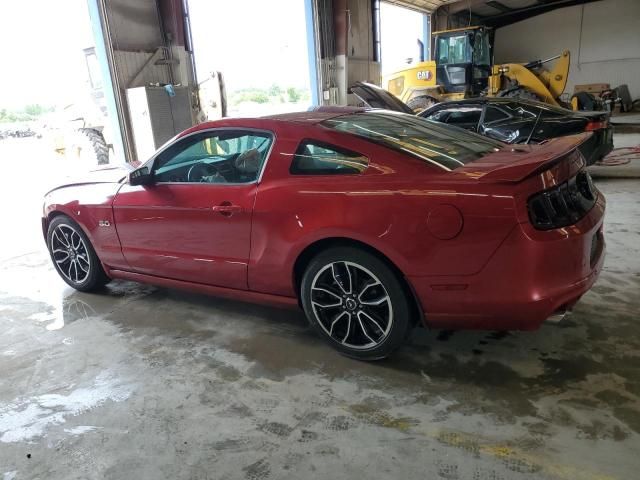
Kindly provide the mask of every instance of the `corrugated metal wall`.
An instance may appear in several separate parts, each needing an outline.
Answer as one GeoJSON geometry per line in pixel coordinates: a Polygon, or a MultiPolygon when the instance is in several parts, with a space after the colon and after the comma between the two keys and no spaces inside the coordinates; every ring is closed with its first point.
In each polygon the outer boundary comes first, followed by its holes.
{"type": "Polygon", "coordinates": [[[122,83],[124,88],[129,88],[147,85],[151,83],[170,83],[170,77],[167,65],[153,65],[153,62],[144,69],[136,81],[132,83],[136,74],[141,71],[146,62],[153,56],[153,53],[143,52],[116,51],[114,52],[122,83]]]}
{"type": "Polygon", "coordinates": [[[555,10],[496,30],[495,49],[495,61],[500,63],[509,62],[526,62],[531,60],[549,58],[568,48],[571,52],[571,67],[566,92],[572,94],[574,85],[589,83],[608,83],[613,87],[623,84],[628,84],[633,99],[640,98],[640,0],[605,0],[598,2],[555,10]]]}

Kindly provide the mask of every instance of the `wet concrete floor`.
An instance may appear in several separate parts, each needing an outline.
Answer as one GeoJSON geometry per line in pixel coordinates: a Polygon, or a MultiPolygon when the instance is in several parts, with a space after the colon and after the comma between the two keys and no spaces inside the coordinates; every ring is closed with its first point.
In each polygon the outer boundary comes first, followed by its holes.
{"type": "Polygon", "coordinates": [[[125,282],[114,282],[99,294],[73,292],[56,275],[40,239],[34,244],[28,241],[0,261],[0,477],[5,480],[98,478],[119,479],[187,479],[374,478],[472,480],[567,479],[601,480],[638,478],[640,467],[640,204],[639,184],[631,179],[598,182],[608,199],[607,236],[608,254],[601,280],[578,304],[571,319],[559,326],[545,326],[537,332],[453,332],[416,329],[409,344],[392,359],[375,363],[362,363],[339,356],[308,329],[301,314],[125,282]]]}

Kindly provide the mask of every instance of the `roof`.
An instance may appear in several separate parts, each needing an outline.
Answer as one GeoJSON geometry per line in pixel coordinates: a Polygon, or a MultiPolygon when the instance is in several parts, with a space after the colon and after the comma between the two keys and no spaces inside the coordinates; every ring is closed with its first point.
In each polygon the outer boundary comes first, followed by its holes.
{"type": "Polygon", "coordinates": [[[560,110],[564,110],[572,113],[572,111],[556,106],[526,98],[514,97],[471,97],[473,98],[468,98],[453,100],[448,100],[435,105],[463,104],[464,103],[491,103],[495,104],[510,103],[516,103],[544,108],[560,110]]]}
{"type": "Polygon", "coordinates": [[[316,124],[328,119],[347,114],[364,112],[367,109],[356,107],[334,106],[321,106],[317,107],[314,107],[307,111],[301,112],[296,112],[272,115],[263,117],[261,118],[290,122],[316,124]]]}
{"type": "MultiPolygon", "coordinates": [[[[498,27],[511,24],[555,9],[592,2],[597,0],[457,0],[444,2],[432,0],[414,0],[407,3],[418,4],[441,3],[444,8],[438,11],[438,16],[442,15],[454,17],[459,17],[460,22],[453,22],[454,27],[462,21],[464,25],[470,24],[498,27]]],[[[404,0],[400,0],[392,3],[405,3],[404,0]]]]}
{"type": "MultiPolygon", "coordinates": [[[[513,104],[519,104],[557,112],[570,116],[583,116],[580,112],[571,110],[558,106],[525,98],[511,97],[475,97],[456,100],[449,100],[445,102],[438,103],[420,112],[419,117],[425,112],[430,112],[434,110],[437,110],[448,105],[462,105],[467,103],[484,104],[492,104],[496,105],[512,103],[513,104]]],[[[589,115],[593,115],[593,112],[585,112],[589,115]]]]}

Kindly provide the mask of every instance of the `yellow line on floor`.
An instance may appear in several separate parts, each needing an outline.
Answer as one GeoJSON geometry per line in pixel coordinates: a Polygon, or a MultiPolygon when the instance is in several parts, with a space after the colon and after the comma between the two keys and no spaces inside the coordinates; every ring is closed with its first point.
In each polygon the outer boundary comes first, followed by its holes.
{"type": "Polygon", "coordinates": [[[505,444],[494,443],[477,435],[439,429],[424,431],[428,437],[434,438],[442,444],[462,449],[472,453],[476,452],[502,460],[506,468],[523,473],[543,472],[556,478],[562,480],[617,480],[617,477],[588,470],[584,467],[578,467],[550,462],[547,458],[529,453],[505,444]]]}
{"type": "Polygon", "coordinates": [[[509,445],[496,442],[478,435],[457,431],[441,429],[422,429],[418,427],[418,420],[402,417],[395,417],[380,409],[366,404],[354,404],[343,407],[350,413],[366,423],[380,427],[394,429],[407,434],[420,434],[437,441],[444,445],[460,449],[474,455],[482,455],[499,459],[505,468],[515,472],[529,474],[541,472],[558,480],[620,480],[616,477],[588,470],[584,467],[579,467],[551,462],[548,458],[530,453],[509,445]]]}

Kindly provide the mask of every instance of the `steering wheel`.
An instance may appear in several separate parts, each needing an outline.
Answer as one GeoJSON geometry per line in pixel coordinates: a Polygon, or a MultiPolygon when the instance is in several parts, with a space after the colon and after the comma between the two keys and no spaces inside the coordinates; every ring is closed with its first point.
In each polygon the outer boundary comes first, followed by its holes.
{"type": "Polygon", "coordinates": [[[205,162],[200,162],[191,166],[188,171],[187,176],[187,182],[208,182],[207,177],[217,176],[221,176],[217,168],[213,165],[204,163],[205,162]]]}

